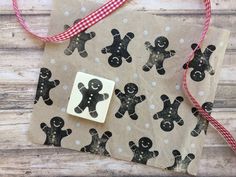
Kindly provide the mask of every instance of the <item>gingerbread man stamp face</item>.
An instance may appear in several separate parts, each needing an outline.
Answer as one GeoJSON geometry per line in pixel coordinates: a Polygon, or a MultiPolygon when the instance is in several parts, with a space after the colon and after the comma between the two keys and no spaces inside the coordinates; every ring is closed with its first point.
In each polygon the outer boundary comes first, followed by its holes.
{"type": "Polygon", "coordinates": [[[102,123],[104,123],[111,99],[114,88],[115,83],[112,81],[92,75],[79,72],[77,74],[71,94],[69,102],[67,109],[67,113],[71,115],[90,120],[102,123]]]}

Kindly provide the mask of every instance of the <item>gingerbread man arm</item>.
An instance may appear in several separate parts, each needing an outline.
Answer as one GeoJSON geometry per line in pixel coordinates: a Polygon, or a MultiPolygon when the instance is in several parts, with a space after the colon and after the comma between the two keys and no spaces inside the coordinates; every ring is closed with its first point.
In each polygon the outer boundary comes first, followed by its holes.
{"type": "Polygon", "coordinates": [[[99,94],[98,97],[98,101],[103,101],[109,98],[109,96],[106,92],[105,94],[99,94]]]}
{"type": "Polygon", "coordinates": [[[85,33],[85,36],[86,40],[85,41],[91,40],[92,39],[96,36],[95,32],[91,32],[89,33],[85,33]]]}
{"type": "Polygon", "coordinates": [[[108,46],[102,49],[102,53],[105,54],[110,53],[112,48],[111,46],[108,46]]]}
{"type": "Polygon", "coordinates": [[[62,138],[63,137],[65,137],[71,134],[72,132],[72,130],[70,129],[65,130],[61,131],[62,138]]]}
{"type": "Polygon", "coordinates": [[[118,89],[116,89],[115,92],[116,96],[120,99],[121,99],[126,95],[124,94],[118,89]]]}
{"type": "Polygon", "coordinates": [[[41,129],[46,133],[44,134],[48,134],[50,132],[51,128],[46,125],[45,123],[41,123],[40,125],[41,129]]]}
{"type": "Polygon", "coordinates": [[[211,65],[210,64],[209,62],[208,65],[206,69],[206,70],[210,75],[214,75],[215,73],[215,72],[211,65]]]}
{"type": "Polygon", "coordinates": [[[132,152],[136,152],[136,151],[138,148],[133,141],[130,141],[129,144],[129,146],[132,151],[132,152]]]}
{"type": "Polygon", "coordinates": [[[153,53],[155,49],[151,44],[151,43],[147,41],[146,43],[145,41],[145,46],[148,51],[152,54],[153,53]]]}
{"type": "Polygon", "coordinates": [[[146,98],[146,96],[144,95],[142,95],[138,97],[135,97],[135,100],[138,104],[139,103],[143,102],[146,98]]]}
{"type": "Polygon", "coordinates": [[[83,83],[79,83],[78,86],[78,88],[82,94],[86,93],[87,91],[87,90],[84,85],[83,83]]]}
{"type": "Polygon", "coordinates": [[[54,88],[60,84],[60,81],[58,80],[53,80],[55,81],[50,81],[49,84],[51,87],[52,88],[54,88]]]}
{"type": "Polygon", "coordinates": [[[165,51],[164,56],[165,59],[169,58],[175,55],[177,53],[173,50],[169,51],[165,51]]]}
{"type": "Polygon", "coordinates": [[[159,152],[157,151],[152,151],[154,152],[149,152],[148,157],[148,159],[154,158],[158,156],[159,154],[159,152]]]}

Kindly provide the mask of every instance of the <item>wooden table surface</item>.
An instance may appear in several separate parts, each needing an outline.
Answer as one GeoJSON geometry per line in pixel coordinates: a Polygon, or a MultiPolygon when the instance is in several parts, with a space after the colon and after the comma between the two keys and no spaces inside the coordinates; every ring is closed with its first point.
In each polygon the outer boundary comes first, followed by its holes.
{"type": "MultiPolygon", "coordinates": [[[[69,150],[57,148],[50,148],[43,146],[33,144],[27,139],[28,130],[39,71],[41,61],[45,45],[41,42],[33,39],[19,26],[13,13],[10,0],[1,0],[0,3],[0,176],[105,176],[130,176],[134,175],[141,176],[176,176],[176,174],[163,171],[158,169],[116,160],[109,158],[105,158],[69,150]]],[[[213,26],[222,27],[232,31],[222,70],[216,97],[213,116],[216,118],[236,136],[236,0],[212,0],[213,12],[213,26]]],[[[209,128],[208,135],[206,139],[199,168],[199,176],[236,176],[236,156],[216,132],[213,128],[209,128]]],[[[132,8],[178,19],[192,23],[203,24],[202,0],[132,0],[137,3],[132,3],[125,8],[132,8]]],[[[52,5],[52,0],[18,0],[26,21],[34,31],[46,36],[49,23],[50,14],[52,5]]]]}

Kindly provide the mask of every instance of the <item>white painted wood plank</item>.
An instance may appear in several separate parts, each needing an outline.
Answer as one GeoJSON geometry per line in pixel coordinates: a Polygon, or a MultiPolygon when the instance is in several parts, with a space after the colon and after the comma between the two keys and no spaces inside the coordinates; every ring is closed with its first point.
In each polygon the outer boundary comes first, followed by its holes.
{"type": "MultiPolygon", "coordinates": [[[[5,154],[1,157],[0,166],[0,173],[4,175],[15,176],[86,176],[158,176],[167,176],[184,177],[189,175],[177,174],[172,172],[164,171],[159,169],[133,163],[113,159],[105,157],[101,157],[79,152],[57,148],[47,148],[49,149],[21,150],[12,150],[0,151],[1,154],[5,154]]],[[[200,160],[199,176],[216,176],[220,177],[229,176],[233,177],[236,172],[235,166],[236,160],[234,157],[234,153],[229,149],[224,147],[217,147],[213,148],[204,148],[201,161],[200,160]]]]}
{"type": "MultiPolygon", "coordinates": [[[[193,11],[198,12],[203,9],[203,4],[202,0],[190,0],[186,1],[180,0],[174,0],[170,1],[162,0],[148,0],[148,4],[146,0],[131,0],[131,2],[128,6],[127,8],[130,8],[140,10],[149,10],[154,11],[161,10],[163,11],[170,10],[178,12],[179,11],[189,11],[189,12],[193,11]]],[[[20,9],[21,9],[24,14],[30,14],[34,13],[39,14],[46,14],[50,13],[52,6],[52,0],[31,0],[29,4],[28,1],[20,0],[18,0],[20,9]]],[[[235,0],[212,0],[212,7],[213,11],[228,11],[226,12],[235,11],[236,9],[236,5],[234,1],[235,0]]],[[[12,8],[11,1],[7,0],[1,0],[0,3],[0,14],[11,14],[13,13],[12,8]]],[[[108,0],[102,0],[99,2],[105,2],[108,0]]],[[[92,1],[96,2],[96,0],[92,1]]]]}

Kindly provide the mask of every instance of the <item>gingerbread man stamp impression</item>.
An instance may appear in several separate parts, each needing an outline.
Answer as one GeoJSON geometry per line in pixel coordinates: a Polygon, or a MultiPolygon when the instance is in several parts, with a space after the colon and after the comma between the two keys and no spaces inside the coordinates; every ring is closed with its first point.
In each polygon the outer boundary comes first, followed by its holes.
{"type": "Polygon", "coordinates": [[[107,79],[92,75],[80,72],[78,72],[76,76],[72,90],[67,109],[67,113],[71,115],[90,120],[95,121],[100,123],[104,123],[106,118],[107,113],[108,111],[112,96],[114,90],[115,82],[107,79]]]}

